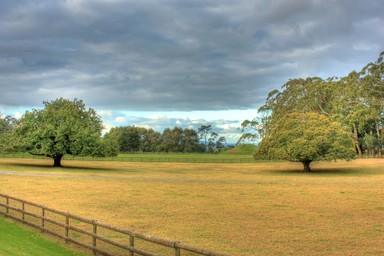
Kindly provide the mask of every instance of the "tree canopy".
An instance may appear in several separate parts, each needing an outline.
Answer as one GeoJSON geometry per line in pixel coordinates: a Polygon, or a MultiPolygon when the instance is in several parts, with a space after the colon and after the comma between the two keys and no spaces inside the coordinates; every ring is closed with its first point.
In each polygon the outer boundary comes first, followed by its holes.
{"type": "Polygon", "coordinates": [[[11,143],[8,142],[11,141],[12,136],[12,132],[17,123],[16,119],[10,116],[6,116],[4,117],[0,117],[0,151],[4,152],[11,151],[13,150],[15,142],[11,143]]]}
{"type": "Polygon", "coordinates": [[[216,153],[225,148],[226,144],[226,140],[224,136],[219,136],[219,134],[214,131],[212,125],[203,125],[198,129],[197,133],[199,134],[199,138],[204,140],[205,152],[210,153],[216,153]]]}
{"type": "Polygon", "coordinates": [[[338,122],[330,120],[329,118],[321,114],[315,113],[290,113],[279,120],[261,142],[253,154],[256,159],[271,160],[277,159],[282,160],[286,160],[303,163],[305,172],[310,172],[310,163],[314,161],[328,161],[340,159],[345,159],[349,160],[355,158],[355,152],[354,145],[351,134],[345,131],[338,122]]]}
{"type": "Polygon", "coordinates": [[[41,155],[54,159],[54,167],[61,167],[61,159],[65,154],[74,155],[84,155],[101,156],[117,154],[117,150],[114,150],[113,142],[106,141],[100,136],[103,128],[101,119],[92,108],[86,108],[82,100],[75,99],[72,101],[61,98],[53,101],[43,101],[45,109],[35,109],[31,111],[27,111],[20,120],[19,124],[14,133],[18,148],[26,151],[34,155],[41,155]]]}
{"type": "Polygon", "coordinates": [[[179,127],[174,127],[173,129],[167,128],[161,133],[157,132],[152,129],[148,129],[141,127],[129,126],[113,127],[107,135],[113,138],[117,141],[120,152],[128,153],[131,152],[181,152],[186,153],[197,152],[199,149],[199,138],[197,133],[195,130],[187,128],[183,129],[179,127]]]}

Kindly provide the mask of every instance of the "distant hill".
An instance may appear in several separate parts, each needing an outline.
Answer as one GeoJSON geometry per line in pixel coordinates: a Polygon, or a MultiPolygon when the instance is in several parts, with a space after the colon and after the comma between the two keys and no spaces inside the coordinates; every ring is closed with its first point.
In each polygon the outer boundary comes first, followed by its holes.
{"type": "Polygon", "coordinates": [[[226,154],[252,154],[253,152],[253,151],[258,147],[252,144],[241,144],[229,150],[225,151],[226,154]]]}

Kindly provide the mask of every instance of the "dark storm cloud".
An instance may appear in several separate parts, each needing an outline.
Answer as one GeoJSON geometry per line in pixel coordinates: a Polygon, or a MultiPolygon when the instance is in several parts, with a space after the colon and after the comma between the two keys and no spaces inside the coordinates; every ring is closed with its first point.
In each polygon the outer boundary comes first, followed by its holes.
{"type": "Polygon", "coordinates": [[[161,1],[83,1],[79,0],[57,1],[4,1],[0,1],[0,93],[2,106],[38,106],[44,100],[62,97],[83,99],[89,105],[97,108],[153,111],[172,110],[215,110],[255,108],[263,103],[268,91],[281,86],[290,78],[306,76],[340,76],[375,60],[384,47],[383,16],[384,6],[380,0],[349,1],[345,0],[316,0],[234,1],[230,0],[186,1],[167,0],[161,1]]]}

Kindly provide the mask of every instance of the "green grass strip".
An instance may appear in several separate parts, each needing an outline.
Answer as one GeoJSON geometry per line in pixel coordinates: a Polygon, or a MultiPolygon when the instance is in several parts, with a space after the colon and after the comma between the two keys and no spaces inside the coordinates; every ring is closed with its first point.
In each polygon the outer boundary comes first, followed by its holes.
{"type": "MultiPolygon", "coordinates": [[[[126,153],[122,153],[115,157],[104,157],[100,158],[88,156],[79,156],[65,155],[64,160],[103,161],[110,161],[133,162],[175,162],[198,163],[251,163],[255,162],[251,154],[225,153],[218,154],[192,153],[126,153]]],[[[0,154],[0,157],[5,158],[14,158],[37,159],[49,159],[42,156],[34,156],[28,153],[12,153],[10,154],[0,154]]]]}
{"type": "Polygon", "coordinates": [[[85,254],[76,253],[53,242],[48,240],[34,232],[26,229],[18,225],[6,220],[2,217],[0,217],[0,256],[11,256],[39,256],[43,255],[58,256],[80,256],[85,254]]]}

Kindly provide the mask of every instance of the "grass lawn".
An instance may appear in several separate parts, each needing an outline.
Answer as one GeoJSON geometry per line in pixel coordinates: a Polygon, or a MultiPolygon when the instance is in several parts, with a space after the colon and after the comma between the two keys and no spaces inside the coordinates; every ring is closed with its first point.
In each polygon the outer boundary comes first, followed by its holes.
{"type": "Polygon", "coordinates": [[[2,217],[0,217],[0,255],[9,256],[38,256],[42,255],[59,256],[75,256],[86,255],[71,251],[68,249],[44,238],[40,236],[38,232],[31,231],[21,227],[19,223],[14,223],[9,220],[6,220],[2,217]]]}
{"type": "MultiPolygon", "coordinates": [[[[99,158],[88,156],[74,156],[68,155],[64,156],[64,159],[71,160],[78,160],[85,161],[83,160],[98,161],[115,161],[138,162],[180,162],[215,163],[232,163],[251,162],[255,162],[250,152],[230,151],[218,154],[194,153],[126,153],[120,154],[115,157],[107,157],[99,158]]],[[[34,156],[28,153],[11,153],[9,154],[1,154],[0,157],[5,158],[45,159],[45,157],[41,156],[34,156]]]]}
{"type": "Polygon", "coordinates": [[[12,159],[0,159],[0,193],[7,194],[113,225],[173,240],[238,256],[269,255],[384,255],[384,199],[384,159],[364,159],[347,162],[313,163],[313,173],[302,173],[302,164],[283,162],[225,163],[148,163],[93,161],[63,161],[64,168],[51,168],[52,160],[12,159]]]}

